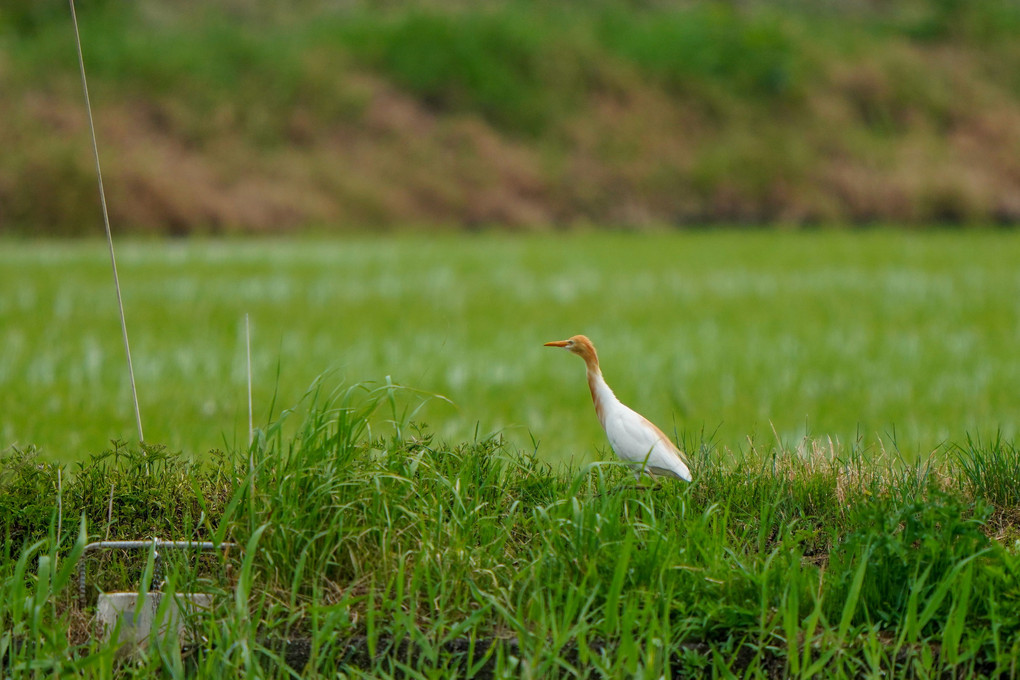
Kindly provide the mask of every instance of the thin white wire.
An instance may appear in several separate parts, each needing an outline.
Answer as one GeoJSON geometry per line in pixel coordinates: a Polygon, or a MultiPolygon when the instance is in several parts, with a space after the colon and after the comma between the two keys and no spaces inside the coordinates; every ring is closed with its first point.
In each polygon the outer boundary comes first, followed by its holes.
{"type": "Polygon", "coordinates": [[[246,312],[245,318],[246,332],[247,366],[248,390],[249,441],[248,439],[249,453],[249,488],[250,498],[254,498],[255,490],[254,463],[255,451],[252,445],[254,440],[252,396],[252,380],[251,357],[250,328],[249,316],[246,312]]]}
{"type": "Polygon", "coordinates": [[[252,392],[251,348],[249,315],[246,312],[245,318],[246,326],[247,375],[248,385],[247,383],[249,437],[248,444],[250,449],[254,436],[253,423],[252,392]]]}
{"type": "Polygon", "coordinates": [[[74,0],[69,0],[70,9],[75,36],[78,60],[90,131],[96,170],[103,217],[109,249],[124,344],[127,357],[128,369],[137,425],[139,441],[144,441],[138,397],[137,392],[120,286],[114,251],[113,242],[101,169],[96,134],[88,90],[79,31],[74,4],[74,0]]]}

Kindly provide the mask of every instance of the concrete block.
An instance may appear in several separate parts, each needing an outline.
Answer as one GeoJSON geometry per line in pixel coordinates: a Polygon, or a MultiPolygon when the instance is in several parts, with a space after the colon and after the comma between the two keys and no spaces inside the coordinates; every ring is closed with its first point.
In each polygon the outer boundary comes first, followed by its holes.
{"type": "Polygon", "coordinates": [[[160,592],[151,592],[140,595],[134,592],[100,593],[97,603],[97,615],[103,641],[112,641],[117,645],[120,654],[126,654],[146,646],[153,632],[161,640],[171,630],[176,631],[177,637],[182,643],[192,641],[186,627],[187,618],[199,610],[209,608],[212,602],[209,594],[180,593],[173,596],[174,600],[169,603],[159,622],[155,621],[157,612],[164,597],[171,597],[160,592]]]}

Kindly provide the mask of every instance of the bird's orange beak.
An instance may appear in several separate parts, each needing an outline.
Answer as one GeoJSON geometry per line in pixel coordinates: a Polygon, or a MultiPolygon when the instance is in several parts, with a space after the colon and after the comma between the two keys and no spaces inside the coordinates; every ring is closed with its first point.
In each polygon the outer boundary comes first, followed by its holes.
{"type": "Polygon", "coordinates": [[[565,340],[560,341],[554,341],[545,343],[544,346],[555,347],[566,347],[569,342],[565,340]]]}

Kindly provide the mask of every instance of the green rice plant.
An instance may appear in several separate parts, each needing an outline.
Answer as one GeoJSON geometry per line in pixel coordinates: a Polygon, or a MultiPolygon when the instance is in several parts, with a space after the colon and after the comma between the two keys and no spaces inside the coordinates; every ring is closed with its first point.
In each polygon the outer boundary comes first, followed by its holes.
{"type": "MultiPolygon", "coordinates": [[[[775,440],[789,450],[815,438],[845,456],[855,449],[924,460],[944,442],[1000,429],[1006,441],[1017,431],[1019,360],[1014,350],[1017,313],[1016,235],[1009,232],[917,234],[877,231],[860,234],[823,231],[810,234],[750,233],[588,234],[522,237],[350,239],[342,241],[125,243],[118,252],[145,432],[173,452],[201,458],[214,447],[235,451],[247,445],[243,316],[252,317],[255,422],[266,425],[270,403],[296,404],[315,376],[332,369],[353,384],[391,375],[394,381],[448,397],[429,401],[418,414],[440,438],[459,442],[499,434],[516,447],[533,449],[549,463],[611,459],[578,366],[544,353],[541,342],[581,331],[596,339],[607,378],[622,399],[668,431],[713,433],[709,468],[746,448],[749,435],[763,455],[775,440]]],[[[42,460],[81,460],[133,432],[120,338],[104,252],[99,242],[30,244],[11,241],[0,248],[0,345],[0,387],[7,398],[0,414],[0,445],[35,443],[42,460]]]]}

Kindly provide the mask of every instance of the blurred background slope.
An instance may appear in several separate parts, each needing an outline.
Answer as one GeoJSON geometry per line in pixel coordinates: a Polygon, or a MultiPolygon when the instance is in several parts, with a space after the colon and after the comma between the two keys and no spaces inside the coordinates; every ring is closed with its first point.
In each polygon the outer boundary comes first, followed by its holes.
{"type": "MultiPolygon", "coordinates": [[[[1020,221],[1020,3],[1010,0],[664,2],[611,0],[544,2],[350,2],[86,0],[77,4],[112,215],[118,230],[166,234],[448,227],[541,229],[583,223],[639,229],[649,225],[762,224],[1006,224],[1020,221]]],[[[0,232],[82,236],[101,233],[92,163],[66,1],[7,0],[0,11],[0,232]]]]}

